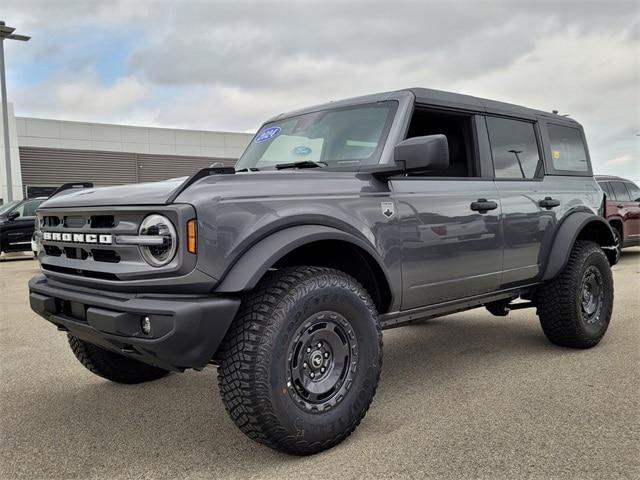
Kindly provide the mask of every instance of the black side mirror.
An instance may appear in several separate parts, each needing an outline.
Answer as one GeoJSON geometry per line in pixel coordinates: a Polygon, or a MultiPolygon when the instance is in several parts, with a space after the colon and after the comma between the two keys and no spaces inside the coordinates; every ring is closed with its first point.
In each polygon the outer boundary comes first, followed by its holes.
{"type": "Polygon", "coordinates": [[[448,142],[446,136],[441,134],[409,138],[397,144],[394,150],[394,161],[406,171],[446,169],[449,165],[449,153],[448,142]]]}
{"type": "Polygon", "coordinates": [[[9,220],[13,220],[19,217],[20,215],[21,214],[17,211],[12,211],[7,215],[7,219],[9,220]]]}

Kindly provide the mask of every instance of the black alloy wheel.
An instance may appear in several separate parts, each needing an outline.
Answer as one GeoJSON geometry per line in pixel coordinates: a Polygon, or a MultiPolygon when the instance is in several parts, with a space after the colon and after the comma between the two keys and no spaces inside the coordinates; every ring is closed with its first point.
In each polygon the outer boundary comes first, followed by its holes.
{"type": "Polygon", "coordinates": [[[313,315],[303,323],[290,342],[288,359],[287,384],[294,400],[303,409],[309,411],[323,411],[336,405],[341,400],[352,383],[357,370],[358,343],[352,327],[345,317],[336,312],[323,311],[313,315]]]}

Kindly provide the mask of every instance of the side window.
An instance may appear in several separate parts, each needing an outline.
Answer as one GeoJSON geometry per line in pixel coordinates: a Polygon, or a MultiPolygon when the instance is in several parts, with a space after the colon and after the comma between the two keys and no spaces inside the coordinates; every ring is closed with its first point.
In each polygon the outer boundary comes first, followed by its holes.
{"type": "Polygon", "coordinates": [[[630,201],[629,193],[627,191],[623,183],[621,182],[609,182],[612,190],[613,196],[617,201],[630,201]]]}
{"type": "Polygon", "coordinates": [[[42,202],[39,200],[34,200],[32,201],[27,201],[18,206],[14,211],[17,211],[20,215],[20,217],[30,217],[35,216],[35,212],[37,208],[42,202]]]}
{"type": "Polygon", "coordinates": [[[443,134],[447,138],[449,150],[449,165],[447,169],[428,171],[415,174],[421,176],[454,177],[470,177],[479,175],[475,164],[472,146],[473,139],[472,128],[472,118],[467,115],[431,110],[420,106],[416,106],[408,129],[407,138],[437,134],[443,134]]]}
{"type": "Polygon", "coordinates": [[[541,167],[541,162],[533,124],[527,122],[493,117],[486,117],[496,178],[504,178],[515,179],[522,178],[531,179],[536,177],[541,167]]]}
{"type": "Polygon", "coordinates": [[[551,158],[554,169],[564,171],[588,172],[589,168],[587,160],[586,149],[580,131],[575,128],[551,124],[547,126],[551,147],[551,158]]]}
{"type": "Polygon", "coordinates": [[[632,201],[636,202],[640,202],[640,188],[636,185],[633,183],[628,182],[624,184],[626,186],[630,196],[631,200],[632,201]]]}

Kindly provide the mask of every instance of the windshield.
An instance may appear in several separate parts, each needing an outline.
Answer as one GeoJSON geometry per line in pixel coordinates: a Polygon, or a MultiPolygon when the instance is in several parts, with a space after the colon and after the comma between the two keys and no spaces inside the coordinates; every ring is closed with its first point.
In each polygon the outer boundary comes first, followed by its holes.
{"type": "Polygon", "coordinates": [[[260,169],[274,167],[279,164],[298,162],[322,162],[330,167],[346,167],[377,163],[398,102],[388,101],[371,104],[319,111],[282,119],[264,125],[252,141],[236,165],[236,169],[255,168],[260,169]]]}
{"type": "Polygon", "coordinates": [[[20,201],[12,201],[5,204],[1,205],[0,206],[0,215],[4,215],[14,208],[14,207],[20,203],[20,201]]]}

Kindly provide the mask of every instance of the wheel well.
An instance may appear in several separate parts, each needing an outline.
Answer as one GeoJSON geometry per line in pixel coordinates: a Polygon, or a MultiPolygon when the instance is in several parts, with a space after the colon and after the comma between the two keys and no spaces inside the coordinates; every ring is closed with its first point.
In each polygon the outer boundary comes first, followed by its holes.
{"type": "Polygon", "coordinates": [[[275,264],[273,268],[281,268],[286,266],[301,265],[319,266],[333,268],[340,270],[354,277],[369,292],[379,313],[384,313],[390,308],[391,300],[391,291],[384,273],[374,258],[367,252],[358,246],[339,240],[322,240],[303,245],[288,253],[275,264]]]}
{"type": "MultiPolygon", "coordinates": [[[[603,247],[609,247],[614,246],[614,242],[611,237],[611,233],[603,222],[595,221],[591,221],[582,228],[575,241],[582,240],[594,241],[603,247]]],[[[615,251],[608,249],[603,249],[610,261],[615,261],[615,251]]]]}

